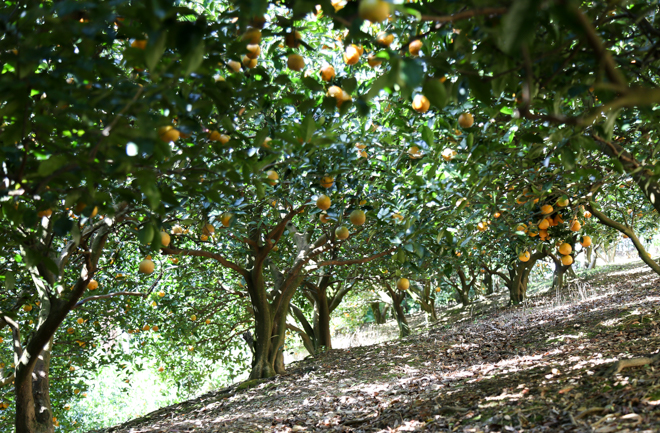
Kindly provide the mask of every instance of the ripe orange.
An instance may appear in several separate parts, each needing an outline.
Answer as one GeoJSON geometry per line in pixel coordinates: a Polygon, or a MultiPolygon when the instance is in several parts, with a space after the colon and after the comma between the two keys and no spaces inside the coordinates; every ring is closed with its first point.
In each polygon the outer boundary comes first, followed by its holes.
{"type": "Polygon", "coordinates": [[[381,0],[361,0],[359,4],[358,10],[359,16],[365,20],[370,21],[374,23],[379,23],[385,20],[389,17],[391,7],[389,3],[385,1],[381,0]]]}
{"type": "Polygon", "coordinates": [[[169,125],[158,128],[158,132],[159,138],[163,141],[167,143],[178,140],[180,136],[180,132],[176,129],[169,125]]]}
{"type": "Polygon", "coordinates": [[[581,245],[586,248],[592,245],[592,240],[590,236],[585,236],[587,235],[583,236],[581,241],[581,245]]]}
{"type": "Polygon", "coordinates": [[[527,251],[524,252],[518,255],[518,257],[520,261],[525,262],[529,261],[531,257],[530,253],[527,251]]]}
{"type": "Polygon", "coordinates": [[[46,210],[38,212],[38,217],[42,218],[45,217],[50,217],[52,214],[52,210],[50,209],[46,209],[46,210]]]}
{"type": "Polygon", "coordinates": [[[370,53],[368,57],[367,58],[368,65],[373,68],[374,68],[382,64],[382,60],[374,55],[373,53],[370,53]]]}
{"type": "Polygon", "coordinates": [[[241,70],[241,63],[237,61],[233,60],[229,60],[227,63],[227,66],[234,72],[240,72],[241,70]]]}
{"type": "Polygon", "coordinates": [[[444,160],[447,161],[447,162],[452,160],[457,154],[457,153],[454,149],[448,148],[447,148],[442,151],[441,155],[444,160]]]}
{"type": "Polygon", "coordinates": [[[552,206],[550,205],[543,205],[541,208],[541,212],[546,215],[551,214],[554,210],[552,206]]]}
{"type": "Polygon", "coordinates": [[[232,217],[233,219],[233,214],[231,213],[224,213],[221,217],[221,224],[225,227],[229,227],[232,217]]]}
{"type": "Polygon", "coordinates": [[[270,181],[268,181],[270,185],[274,185],[276,184],[278,179],[279,179],[279,176],[277,172],[273,170],[268,170],[267,172],[267,176],[269,180],[270,181]]]}
{"type": "Polygon", "coordinates": [[[410,285],[409,280],[406,278],[400,278],[397,282],[397,288],[400,290],[404,291],[408,289],[410,285]]]}
{"type": "Polygon", "coordinates": [[[413,101],[412,106],[414,110],[420,113],[424,113],[428,111],[430,107],[430,102],[426,96],[419,94],[414,97],[413,101]]]}
{"type": "Polygon", "coordinates": [[[349,65],[354,65],[354,64],[358,63],[360,56],[360,49],[354,44],[350,44],[346,49],[343,57],[346,64],[349,65]]]}
{"type": "Polygon", "coordinates": [[[211,236],[215,231],[215,230],[214,226],[210,224],[205,224],[202,229],[202,233],[207,236],[211,236]]]}
{"type": "Polygon", "coordinates": [[[539,222],[538,227],[541,230],[547,230],[550,225],[548,219],[543,219],[543,220],[539,222]]]}
{"type": "Polygon", "coordinates": [[[365,213],[361,210],[353,210],[349,216],[350,220],[353,225],[360,226],[364,224],[366,220],[366,218],[365,213]]]}
{"type": "Polygon", "coordinates": [[[288,32],[285,36],[285,43],[287,47],[292,48],[298,48],[300,45],[300,41],[302,38],[301,34],[296,30],[292,31],[294,32],[288,32]]]}
{"type": "Polygon", "coordinates": [[[170,235],[163,231],[161,233],[161,245],[165,247],[169,246],[171,240],[170,235]]]}
{"type": "Polygon", "coordinates": [[[335,76],[336,75],[334,67],[328,64],[327,64],[323,66],[322,67],[320,71],[321,77],[322,80],[327,82],[332,80],[335,76]]]}
{"type": "Polygon", "coordinates": [[[408,150],[408,154],[411,159],[418,159],[422,157],[422,154],[418,146],[411,146],[408,150]]]}
{"type": "Polygon", "coordinates": [[[261,49],[259,45],[257,44],[249,44],[248,46],[247,44],[247,49],[248,53],[246,55],[248,58],[253,59],[257,59],[261,53],[261,49]]]}
{"type": "Polygon", "coordinates": [[[570,254],[572,252],[572,248],[570,244],[566,243],[563,243],[559,246],[558,251],[560,254],[565,256],[570,254]]]}
{"type": "Polygon", "coordinates": [[[581,225],[576,218],[570,223],[569,229],[574,232],[576,232],[580,230],[581,229],[581,225]]]}
{"type": "Polygon", "coordinates": [[[346,92],[342,90],[339,86],[331,86],[328,90],[327,95],[336,99],[337,103],[336,104],[338,108],[341,106],[344,101],[344,94],[346,94],[346,92]]]}
{"type": "Polygon", "coordinates": [[[324,176],[321,180],[320,185],[325,188],[330,188],[333,186],[334,182],[334,178],[331,176],[324,176]]]}
{"type": "Polygon", "coordinates": [[[247,55],[242,58],[242,65],[247,68],[250,69],[256,67],[258,63],[258,61],[255,57],[255,59],[249,58],[247,55]]]}
{"type": "Polygon", "coordinates": [[[474,120],[473,116],[469,113],[461,113],[463,114],[459,115],[458,122],[460,127],[465,128],[469,128],[474,124],[474,120]]]}
{"type": "Polygon", "coordinates": [[[323,194],[317,198],[316,205],[319,209],[325,210],[329,209],[331,205],[331,201],[329,197],[327,195],[323,194]]]}
{"type": "Polygon", "coordinates": [[[498,218],[502,215],[501,214],[500,212],[495,212],[493,216],[495,217],[493,218],[498,218]]]}
{"type": "Polygon", "coordinates": [[[377,36],[376,41],[377,43],[385,47],[389,47],[394,40],[394,35],[383,32],[382,32],[377,36]]]}
{"type": "Polygon", "coordinates": [[[421,49],[423,45],[421,40],[415,40],[409,43],[409,53],[413,56],[418,56],[421,49]]]}
{"type": "Polygon", "coordinates": [[[144,40],[136,39],[131,42],[131,47],[143,50],[146,49],[147,44],[147,40],[144,40]]]}
{"type": "Polygon", "coordinates": [[[303,57],[297,54],[290,54],[287,60],[287,64],[288,68],[294,71],[300,71],[304,68],[305,64],[303,57]]]}
{"type": "Polygon", "coordinates": [[[139,271],[140,273],[149,274],[153,273],[155,267],[154,262],[150,259],[144,259],[139,265],[139,271]]]}
{"type": "Polygon", "coordinates": [[[320,221],[323,223],[327,223],[331,220],[330,219],[329,215],[325,214],[326,213],[321,213],[319,216],[320,221]]]}
{"type": "Polygon", "coordinates": [[[248,28],[242,37],[243,40],[248,42],[248,44],[259,44],[261,40],[262,35],[260,30],[255,28],[248,28]]]}
{"type": "Polygon", "coordinates": [[[569,202],[568,198],[565,196],[563,196],[559,198],[556,203],[559,207],[564,207],[568,206],[569,202]]]}
{"type": "Polygon", "coordinates": [[[564,266],[568,266],[572,264],[573,262],[573,257],[569,255],[564,255],[563,257],[562,255],[561,261],[564,266]]]}
{"type": "Polygon", "coordinates": [[[585,211],[583,215],[586,218],[591,218],[592,216],[591,212],[587,211],[585,211]]]}
{"type": "Polygon", "coordinates": [[[349,237],[349,233],[348,229],[344,226],[339,226],[335,231],[335,235],[337,239],[342,240],[346,239],[349,237]]]}
{"type": "Polygon", "coordinates": [[[93,280],[90,280],[87,286],[87,289],[90,290],[96,290],[99,286],[98,282],[96,280],[92,279],[93,280]]]}

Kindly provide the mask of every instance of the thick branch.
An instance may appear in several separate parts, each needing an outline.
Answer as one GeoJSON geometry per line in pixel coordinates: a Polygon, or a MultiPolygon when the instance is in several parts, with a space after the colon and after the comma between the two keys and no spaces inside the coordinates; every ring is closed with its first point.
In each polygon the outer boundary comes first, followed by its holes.
{"type": "Polygon", "coordinates": [[[632,229],[609,218],[606,214],[595,208],[594,204],[591,202],[584,207],[603,224],[616,230],[626,235],[630,238],[638,252],[641,259],[655,272],[660,275],[660,266],[654,261],[651,258],[648,254],[632,229]]]}

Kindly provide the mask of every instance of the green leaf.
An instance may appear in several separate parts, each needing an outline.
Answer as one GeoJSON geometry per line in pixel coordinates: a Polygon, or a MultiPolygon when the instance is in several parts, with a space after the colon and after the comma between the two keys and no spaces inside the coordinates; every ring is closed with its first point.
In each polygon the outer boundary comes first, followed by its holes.
{"type": "Polygon", "coordinates": [[[357,86],[357,82],[356,78],[352,77],[351,78],[345,79],[343,80],[341,84],[341,88],[350,94],[354,92],[356,90],[357,86]]]}
{"type": "Polygon", "coordinates": [[[573,170],[575,166],[575,155],[573,151],[568,147],[565,146],[561,148],[560,152],[562,160],[562,162],[567,170],[573,170]]]}
{"type": "Polygon", "coordinates": [[[153,70],[164,53],[165,52],[167,37],[167,31],[163,31],[159,33],[157,38],[149,37],[149,44],[146,49],[145,56],[145,60],[147,67],[151,70],[153,70]],[[156,42],[151,43],[152,40],[156,42]]]}
{"type": "Polygon", "coordinates": [[[38,175],[45,177],[50,175],[65,165],[69,161],[69,157],[65,155],[54,155],[48,159],[43,161],[39,164],[38,171],[38,175]]]}
{"type": "Polygon", "coordinates": [[[73,224],[73,226],[71,229],[71,234],[75,245],[79,245],[81,240],[81,232],[79,227],[77,224],[73,224]]]}
{"type": "Polygon", "coordinates": [[[512,54],[519,49],[522,44],[530,41],[531,37],[537,29],[536,23],[537,19],[536,14],[536,10],[539,4],[538,0],[515,0],[507,13],[504,17],[500,28],[501,40],[500,45],[503,51],[507,53],[512,54]]]}
{"type": "Polygon", "coordinates": [[[7,291],[13,290],[13,289],[15,285],[15,277],[13,273],[8,271],[5,275],[5,287],[7,291]]]}
{"type": "Polygon", "coordinates": [[[317,81],[311,77],[306,77],[302,78],[302,83],[309,89],[313,91],[321,91],[323,90],[323,86],[317,81]]]}
{"type": "Polygon", "coordinates": [[[482,81],[479,77],[475,76],[470,76],[468,80],[470,85],[470,89],[475,98],[486,105],[492,105],[491,86],[489,82],[482,81]]]}
{"type": "Polygon", "coordinates": [[[401,78],[407,87],[412,88],[418,87],[422,82],[424,75],[424,71],[422,65],[417,61],[413,59],[404,59],[402,66],[400,70],[401,78]]]}
{"type": "Polygon", "coordinates": [[[153,239],[155,234],[153,228],[151,224],[145,224],[143,228],[139,230],[137,236],[139,241],[143,244],[147,244],[151,243],[153,239]]]}
{"type": "Polygon", "coordinates": [[[187,76],[198,69],[201,66],[205,52],[205,45],[202,40],[191,49],[183,59],[182,63],[184,67],[184,75],[187,76]]]}
{"type": "Polygon", "coordinates": [[[433,132],[427,125],[423,125],[422,130],[422,139],[426,142],[429,147],[433,147],[434,141],[434,137],[433,132]]]}
{"type": "Polygon", "coordinates": [[[68,235],[71,230],[73,226],[73,222],[66,216],[62,216],[56,220],[53,225],[53,231],[56,236],[62,237],[68,235]]]}
{"type": "Polygon", "coordinates": [[[426,81],[423,87],[422,92],[429,100],[431,104],[437,108],[442,109],[446,105],[447,101],[447,95],[445,87],[438,79],[431,79],[426,81]]]}
{"type": "Polygon", "coordinates": [[[316,129],[316,124],[312,114],[308,114],[304,119],[302,123],[302,130],[303,138],[305,142],[310,142],[313,135],[316,129]]]}

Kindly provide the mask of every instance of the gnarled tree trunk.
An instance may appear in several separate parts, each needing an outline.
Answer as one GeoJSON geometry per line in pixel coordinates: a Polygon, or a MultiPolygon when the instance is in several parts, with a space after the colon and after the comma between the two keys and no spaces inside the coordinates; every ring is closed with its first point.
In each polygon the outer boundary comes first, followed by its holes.
{"type": "Polygon", "coordinates": [[[406,295],[405,291],[394,291],[389,283],[385,282],[385,286],[389,295],[392,300],[392,306],[399,329],[399,337],[404,338],[410,335],[411,331],[402,307],[402,303],[406,295]]]}

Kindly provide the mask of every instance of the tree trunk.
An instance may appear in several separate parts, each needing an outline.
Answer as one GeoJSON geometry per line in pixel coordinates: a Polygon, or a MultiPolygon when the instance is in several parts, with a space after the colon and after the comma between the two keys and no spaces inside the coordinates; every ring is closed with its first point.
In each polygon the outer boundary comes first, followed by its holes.
{"type": "Polygon", "coordinates": [[[553,280],[552,289],[560,291],[564,285],[564,277],[566,272],[569,267],[561,265],[561,263],[555,263],[555,269],[553,275],[553,280]]]}
{"type": "Polygon", "coordinates": [[[513,305],[517,305],[523,302],[526,297],[527,286],[528,282],[529,274],[534,264],[528,265],[529,262],[525,263],[520,263],[517,267],[513,277],[508,285],[510,293],[510,303],[513,305]]]}
{"type": "Polygon", "coordinates": [[[387,317],[388,307],[385,303],[381,311],[381,302],[371,302],[370,306],[372,310],[376,324],[382,324],[386,323],[387,317]]]}
{"type": "Polygon", "coordinates": [[[410,335],[411,331],[408,323],[403,312],[402,303],[406,295],[405,291],[394,291],[390,285],[386,281],[385,286],[392,300],[392,308],[393,308],[399,329],[399,337],[404,338],[410,335]]]}
{"type": "Polygon", "coordinates": [[[319,346],[325,346],[326,350],[332,349],[331,341],[330,320],[330,311],[327,294],[327,286],[319,285],[318,295],[316,301],[316,306],[318,314],[318,339],[319,346]]]}
{"type": "Polygon", "coordinates": [[[404,338],[410,335],[411,331],[408,323],[403,311],[402,302],[405,296],[398,296],[399,300],[394,300],[393,304],[393,308],[395,313],[395,315],[399,329],[399,337],[404,338]]]}
{"type": "Polygon", "coordinates": [[[487,272],[484,276],[483,282],[485,287],[486,287],[486,295],[490,295],[494,293],[493,286],[493,279],[491,274],[487,272]]]}
{"type": "Polygon", "coordinates": [[[456,290],[459,300],[463,306],[467,306],[470,304],[469,293],[469,288],[470,290],[469,286],[466,291],[465,288],[457,289],[456,290]]]}
{"type": "Polygon", "coordinates": [[[265,289],[261,266],[255,266],[250,273],[250,278],[246,281],[250,295],[255,318],[255,334],[254,349],[255,351],[252,370],[249,377],[249,380],[272,377],[275,373],[274,363],[271,363],[269,357],[271,351],[271,347],[274,324],[270,306],[265,289]]]}

